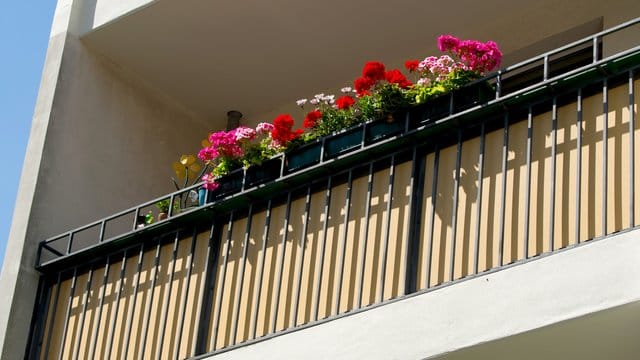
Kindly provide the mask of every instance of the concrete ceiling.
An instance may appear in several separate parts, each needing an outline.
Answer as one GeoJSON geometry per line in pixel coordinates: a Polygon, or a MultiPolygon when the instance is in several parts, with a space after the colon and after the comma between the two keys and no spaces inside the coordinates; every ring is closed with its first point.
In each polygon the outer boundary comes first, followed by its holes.
{"type": "Polygon", "coordinates": [[[550,360],[564,359],[599,360],[603,359],[634,360],[640,356],[640,343],[638,336],[640,329],[640,302],[630,304],[569,320],[531,331],[456,351],[445,355],[431,358],[441,360],[468,360],[503,359],[533,360],[546,359],[550,360]]]}
{"type": "Polygon", "coordinates": [[[227,110],[238,109],[249,118],[270,112],[281,106],[323,90],[349,85],[358,75],[365,60],[379,60],[395,67],[401,66],[405,59],[422,57],[436,53],[436,36],[443,33],[451,33],[461,37],[497,41],[507,53],[569,28],[589,21],[600,15],[597,9],[607,5],[599,0],[543,1],[486,0],[479,3],[474,0],[460,0],[450,4],[428,0],[398,0],[385,2],[330,0],[319,2],[292,0],[259,1],[179,0],[158,0],[152,4],[82,35],[83,41],[90,47],[146,81],[204,118],[223,119],[227,110]]]}

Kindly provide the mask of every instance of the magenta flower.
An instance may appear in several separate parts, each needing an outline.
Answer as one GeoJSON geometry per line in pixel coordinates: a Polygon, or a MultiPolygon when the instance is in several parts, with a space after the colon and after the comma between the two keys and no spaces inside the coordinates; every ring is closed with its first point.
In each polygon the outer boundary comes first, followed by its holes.
{"type": "Polygon", "coordinates": [[[219,187],[219,183],[215,182],[215,177],[211,174],[204,174],[201,179],[203,182],[203,187],[206,189],[211,191],[215,190],[219,187]]]}
{"type": "Polygon", "coordinates": [[[460,42],[461,41],[457,38],[451,35],[442,35],[438,37],[438,47],[442,52],[453,51],[457,48],[460,42]]]}

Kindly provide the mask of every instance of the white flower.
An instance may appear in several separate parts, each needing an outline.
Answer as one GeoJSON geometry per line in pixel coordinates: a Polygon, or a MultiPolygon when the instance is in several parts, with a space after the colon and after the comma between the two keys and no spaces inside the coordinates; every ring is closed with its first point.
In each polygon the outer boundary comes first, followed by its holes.
{"type": "Polygon", "coordinates": [[[328,96],[324,96],[321,100],[325,102],[326,103],[332,103],[334,100],[335,96],[333,95],[326,95],[328,96]]]}
{"type": "Polygon", "coordinates": [[[318,94],[314,95],[314,98],[320,100],[323,98],[324,98],[325,94],[323,93],[318,94]]]}
{"type": "Polygon", "coordinates": [[[297,100],[296,103],[298,106],[302,106],[307,103],[308,100],[306,99],[299,99],[301,100],[297,100]]]}
{"type": "Polygon", "coordinates": [[[343,87],[341,90],[342,93],[348,93],[352,92],[352,88],[350,87],[343,87]]]}
{"type": "Polygon", "coordinates": [[[312,99],[309,102],[310,104],[315,105],[319,104],[320,100],[316,98],[312,99]]]}

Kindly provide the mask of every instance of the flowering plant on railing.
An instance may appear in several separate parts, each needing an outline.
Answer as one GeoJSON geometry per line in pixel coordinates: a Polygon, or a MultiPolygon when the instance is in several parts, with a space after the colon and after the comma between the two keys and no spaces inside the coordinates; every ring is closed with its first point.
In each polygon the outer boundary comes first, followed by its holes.
{"type": "Polygon", "coordinates": [[[450,35],[443,35],[438,38],[438,46],[441,51],[449,53],[438,57],[430,56],[421,61],[409,59],[404,66],[419,79],[414,84],[398,69],[386,70],[385,65],[380,62],[367,62],[364,67],[361,76],[354,80],[353,87],[343,87],[341,97],[330,94],[318,94],[309,100],[301,99],[296,102],[298,106],[312,105],[312,109],[305,109],[306,113],[303,123],[304,129],[293,130],[295,120],[288,114],[283,114],[274,119],[273,124],[261,123],[254,129],[246,127],[212,133],[197,156],[214,170],[203,175],[202,180],[206,189],[214,190],[219,186],[216,179],[241,166],[246,167],[259,164],[276,154],[317,138],[345,129],[356,124],[375,119],[394,121],[393,113],[405,107],[424,103],[429,99],[455,90],[470,82],[481,78],[499,66],[502,55],[496,43],[492,41],[461,40],[450,35]]]}
{"type": "Polygon", "coordinates": [[[219,185],[216,179],[238,168],[259,165],[266,159],[284,150],[289,142],[299,135],[301,131],[296,132],[291,130],[293,123],[293,118],[283,115],[275,120],[273,124],[267,123],[259,123],[255,129],[243,126],[227,131],[220,131],[210,134],[207,141],[203,143],[203,148],[198,152],[198,157],[214,170],[209,173],[204,174],[202,178],[204,189],[215,190],[219,185]]]}
{"type": "Polygon", "coordinates": [[[474,80],[481,78],[491,71],[495,70],[500,64],[502,54],[496,43],[492,41],[482,42],[475,40],[462,40],[450,35],[443,35],[438,38],[438,46],[440,51],[449,53],[438,57],[430,56],[421,61],[415,60],[410,60],[405,63],[405,67],[412,73],[417,73],[420,77],[416,85],[409,90],[416,104],[424,103],[428,99],[452,91],[474,80]]]}

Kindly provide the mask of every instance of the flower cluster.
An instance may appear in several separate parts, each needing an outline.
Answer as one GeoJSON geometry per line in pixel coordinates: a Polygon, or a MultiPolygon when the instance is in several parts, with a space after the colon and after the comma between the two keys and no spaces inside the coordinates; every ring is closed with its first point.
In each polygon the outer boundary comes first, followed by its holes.
{"type": "Polygon", "coordinates": [[[443,35],[438,38],[438,46],[441,52],[449,52],[459,58],[461,62],[467,70],[473,71],[481,75],[494,70],[499,67],[502,57],[502,53],[496,43],[492,41],[482,42],[475,40],[461,40],[451,35],[443,35]]]}
{"type": "Polygon", "coordinates": [[[277,153],[318,137],[327,135],[363,121],[382,118],[393,121],[393,113],[400,109],[409,105],[423,103],[428,99],[456,89],[473,80],[480,78],[500,65],[502,54],[495,42],[491,41],[462,40],[450,35],[443,35],[438,38],[439,50],[448,54],[427,57],[423,60],[407,60],[404,65],[409,72],[418,76],[415,85],[398,69],[387,70],[383,63],[376,61],[367,62],[364,66],[361,75],[353,81],[353,88],[345,87],[341,89],[342,95],[338,97],[331,94],[318,94],[309,99],[296,100],[296,104],[304,109],[305,105],[311,105],[311,109],[305,109],[302,129],[294,129],[294,118],[288,114],[282,114],[276,117],[272,123],[261,123],[255,128],[241,127],[228,131],[220,131],[211,134],[197,156],[214,170],[201,177],[205,188],[213,190],[218,187],[216,178],[231,171],[235,167],[259,164],[277,153]]]}

